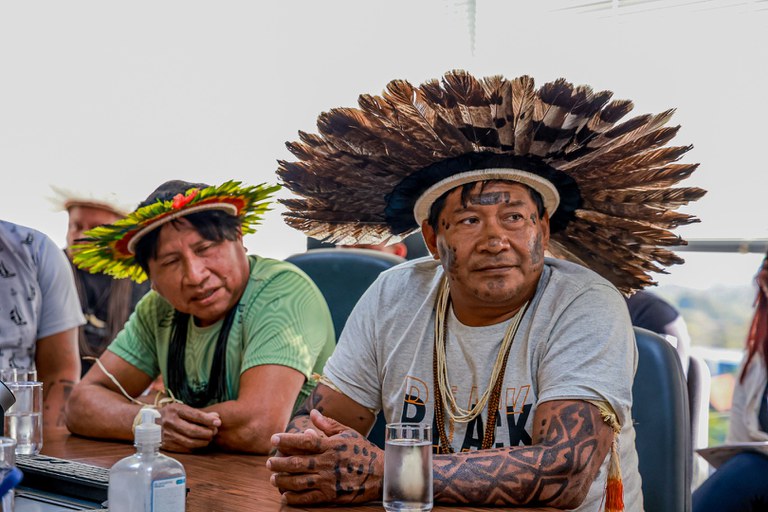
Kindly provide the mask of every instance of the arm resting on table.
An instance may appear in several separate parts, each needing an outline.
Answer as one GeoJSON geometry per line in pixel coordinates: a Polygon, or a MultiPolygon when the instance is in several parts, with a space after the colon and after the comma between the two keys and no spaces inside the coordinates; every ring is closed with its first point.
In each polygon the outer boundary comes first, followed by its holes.
{"type": "Polygon", "coordinates": [[[80,376],[81,370],[77,340],[78,328],[75,327],[37,340],[35,363],[38,373],[39,380],[43,382],[43,391],[44,395],[43,406],[43,433],[50,433],[55,429],[64,429],[66,422],[65,408],[69,397],[80,376]]]}
{"type": "MultiPolygon", "coordinates": [[[[135,416],[143,405],[132,402],[124,396],[99,366],[95,365],[75,389],[69,402],[68,415],[68,427],[74,433],[92,437],[122,440],[133,440],[132,426],[135,416]]],[[[194,408],[180,403],[170,403],[160,409],[162,430],[162,445],[164,450],[179,452],[189,452],[209,446],[216,435],[221,422],[217,413],[194,408]]],[[[128,394],[135,399],[150,385],[151,377],[118,356],[108,351],[99,358],[106,370],[121,384],[128,394]]]]}
{"type": "Polygon", "coordinates": [[[611,446],[614,431],[603,420],[597,407],[584,401],[576,400],[562,400],[541,403],[537,406],[533,424],[532,445],[434,456],[434,486],[435,500],[442,503],[496,505],[545,505],[563,509],[575,508],[583,502],[611,446]]]}
{"type": "Polygon", "coordinates": [[[270,439],[273,434],[284,430],[289,420],[297,397],[305,381],[304,375],[291,367],[276,365],[261,365],[250,368],[241,374],[240,387],[237,399],[220,403],[204,408],[205,411],[217,412],[222,420],[214,441],[217,446],[229,451],[246,452],[258,454],[268,454],[272,448],[270,439]]]}
{"type": "MultiPolygon", "coordinates": [[[[80,383],[74,388],[67,407],[67,426],[71,432],[90,437],[123,440],[133,440],[132,428],[133,421],[141,406],[130,402],[100,368],[96,363],[88,372],[80,383]]],[[[132,397],[137,397],[145,390],[152,380],[149,376],[112,352],[105,351],[100,360],[105,367],[132,397]]]]}

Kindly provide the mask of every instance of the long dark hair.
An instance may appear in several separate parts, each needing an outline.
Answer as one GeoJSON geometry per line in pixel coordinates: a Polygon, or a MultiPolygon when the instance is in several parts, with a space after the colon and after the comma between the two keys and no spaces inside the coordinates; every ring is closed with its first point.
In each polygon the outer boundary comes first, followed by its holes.
{"type": "Polygon", "coordinates": [[[740,378],[740,382],[743,382],[749,365],[753,357],[758,353],[762,356],[767,369],[768,367],[768,296],[765,295],[768,288],[768,254],[766,254],[760,271],[756,277],[758,288],[757,296],[755,300],[755,310],[751,325],[748,334],[746,345],[747,357],[740,378]]]}

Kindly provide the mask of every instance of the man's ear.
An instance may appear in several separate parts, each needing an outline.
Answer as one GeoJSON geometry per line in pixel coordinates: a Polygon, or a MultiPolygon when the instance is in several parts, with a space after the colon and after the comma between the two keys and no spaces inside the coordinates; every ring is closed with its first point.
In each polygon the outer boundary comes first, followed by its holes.
{"type": "Polygon", "coordinates": [[[439,260],[440,259],[437,247],[437,241],[436,239],[437,235],[435,231],[426,219],[425,221],[423,221],[421,226],[422,232],[423,237],[427,248],[432,255],[435,260],[439,260]]]}
{"type": "Polygon", "coordinates": [[[407,256],[407,248],[406,244],[402,242],[394,243],[391,247],[392,252],[397,256],[401,257],[402,258],[406,258],[407,256]]]}
{"type": "Polygon", "coordinates": [[[244,239],[242,231],[242,226],[238,226],[237,230],[236,241],[238,241],[241,245],[246,253],[247,253],[248,250],[244,243],[244,239]]]}

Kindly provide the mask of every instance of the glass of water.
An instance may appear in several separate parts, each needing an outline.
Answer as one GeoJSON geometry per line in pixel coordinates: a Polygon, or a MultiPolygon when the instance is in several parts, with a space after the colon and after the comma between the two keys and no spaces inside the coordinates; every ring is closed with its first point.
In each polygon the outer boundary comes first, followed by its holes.
{"type": "Polygon", "coordinates": [[[37,381],[37,371],[33,368],[15,368],[8,367],[0,369],[0,381],[4,382],[37,381]]]}
{"type": "Polygon", "coordinates": [[[5,413],[4,434],[16,440],[16,447],[15,454],[20,455],[38,455],[43,445],[43,430],[42,407],[43,397],[42,382],[30,381],[19,381],[17,382],[7,382],[6,386],[15,395],[16,401],[5,413]]]}
{"type": "MultiPolygon", "coordinates": [[[[0,473],[4,473],[10,469],[15,467],[15,449],[16,443],[14,439],[7,437],[0,437],[0,473]]],[[[0,512],[14,512],[14,492],[12,488],[0,497],[0,512]]]]}
{"type": "Polygon", "coordinates": [[[386,511],[430,511],[433,507],[433,483],[431,425],[424,423],[392,423],[386,425],[383,504],[386,511]]]}

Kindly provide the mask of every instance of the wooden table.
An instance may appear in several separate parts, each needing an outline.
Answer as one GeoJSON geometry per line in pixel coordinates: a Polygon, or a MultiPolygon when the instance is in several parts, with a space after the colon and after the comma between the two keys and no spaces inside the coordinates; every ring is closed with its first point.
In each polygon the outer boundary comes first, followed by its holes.
{"type": "MultiPolygon", "coordinates": [[[[384,508],[379,504],[338,507],[289,507],[281,504],[279,492],[269,482],[271,473],[265,466],[267,456],[240,455],[224,453],[210,453],[193,455],[167,453],[184,465],[190,490],[187,501],[187,512],[244,512],[248,511],[267,512],[275,511],[342,512],[380,512],[384,508]]],[[[42,453],[46,455],[79,461],[103,467],[109,467],[122,458],[136,452],[132,444],[90,440],[67,434],[61,434],[52,438],[46,436],[42,453]]],[[[520,510],[545,512],[553,509],[530,508],[522,509],[506,508],[460,507],[436,506],[433,510],[439,512],[520,510]]]]}

